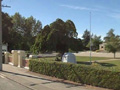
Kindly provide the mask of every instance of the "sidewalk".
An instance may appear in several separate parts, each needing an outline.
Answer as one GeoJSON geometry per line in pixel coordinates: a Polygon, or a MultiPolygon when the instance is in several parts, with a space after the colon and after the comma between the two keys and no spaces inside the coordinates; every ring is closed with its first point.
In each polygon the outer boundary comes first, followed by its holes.
{"type": "Polygon", "coordinates": [[[4,77],[0,75],[0,90],[31,90],[31,89],[19,84],[20,83],[17,83],[4,77]]]}
{"type": "MultiPolygon", "coordinates": [[[[83,85],[75,83],[68,81],[66,81],[59,79],[47,76],[38,74],[36,73],[31,72],[23,68],[20,68],[12,66],[8,64],[3,64],[3,71],[0,72],[0,75],[8,79],[8,80],[12,80],[11,81],[23,86],[27,88],[28,89],[23,89],[26,90],[110,90],[108,89],[101,88],[89,86],[87,85],[83,85]]],[[[6,88],[5,90],[7,90],[6,88]]]]}

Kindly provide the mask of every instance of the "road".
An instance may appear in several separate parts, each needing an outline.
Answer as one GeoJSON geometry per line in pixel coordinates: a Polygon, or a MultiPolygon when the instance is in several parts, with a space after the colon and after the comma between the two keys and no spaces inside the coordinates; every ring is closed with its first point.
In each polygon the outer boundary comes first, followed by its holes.
{"type": "MultiPolygon", "coordinates": [[[[94,57],[108,57],[113,58],[114,56],[114,54],[112,53],[99,52],[91,52],[91,55],[94,57]]],[[[85,52],[73,53],[77,56],[90,56],[90,52],[88,51],[85,52]]],[[[116,53],[116,58],[120,58],[120,53],[116,53]]]]}
{"type": "MultiPolygon", "coordinates": [[[[113,58],[114,56],[114,54],[113,53],[101,52],[93,52],[92,50],[91,55],[94,57],[108,57],[113,58]]],[[[78,53],[73,53],[77,56],[90,56],[90,51],[82,51],[78,53]]],[[[50,57],[55,56],[59,53],[52,53],[50,54],[40,54],[37,56],[46,57],[50,57]]],[[[120,58],[120,52],[117,52],[116,54],[116,58],[120,58]]]]}

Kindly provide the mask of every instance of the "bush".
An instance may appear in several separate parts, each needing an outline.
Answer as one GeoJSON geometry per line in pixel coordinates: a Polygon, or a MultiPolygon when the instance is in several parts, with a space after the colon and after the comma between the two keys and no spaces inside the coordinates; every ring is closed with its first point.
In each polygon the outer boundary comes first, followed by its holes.
{"type": "Polygon", "coordinates": [[[30,60],[30,64],[29,65],[30,71],[36,72],[42,74],[51,76],[67,80],[69,80],[80,83],[96,86],[107,88],[118,90],[120,90],[120,72],[115,72],[99,69],[94,68],[90,66],[86,66],[74,64],[58,62],[47,61],[47,62],[39,60],[30,60]]]}
{"type": "Polygon", "coordinates": [[[101,52],[101,50],[96,50],[96,52],[101,52]]]}

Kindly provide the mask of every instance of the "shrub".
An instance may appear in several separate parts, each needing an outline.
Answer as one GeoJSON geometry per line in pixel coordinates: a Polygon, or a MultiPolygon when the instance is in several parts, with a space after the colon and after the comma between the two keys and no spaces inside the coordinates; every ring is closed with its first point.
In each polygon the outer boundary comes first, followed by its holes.
{"type": "Polygon", "coordinates": [[[120,90],[120,72],[115,72],[99,69],[94,68],[90,66],[86,66],[74,64],[58,62],[47,61],[45,62],[46,61],[36,60],[30,60],[30,64],[29,65],[30,71],[36,72],[42,74],[51,76],[67,80],[69,80],[80,83],[96,86],[107,88],[111,89],[120,90]]]}
{"type": "Polygon", "coordinates": [[[101,50],[96,50],[96,52],[101,52],[101,50]]]}

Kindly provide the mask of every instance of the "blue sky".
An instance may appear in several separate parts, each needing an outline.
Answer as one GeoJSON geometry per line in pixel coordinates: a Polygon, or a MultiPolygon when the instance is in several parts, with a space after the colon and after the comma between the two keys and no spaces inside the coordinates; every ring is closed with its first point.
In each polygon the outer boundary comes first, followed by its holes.
{"type": "Polygon", "coordinates": [[[77,36],[81,37],[81,36],[86,29],[90,30],[89,29],[90,25],[90,19],[89,21],[90,16],[89,12],[91,12],[92,20],[91,27],[92,25],[92,33],[95,34],[100,35],[103,37],[105,36],[108,31],[112,28],[114,29],[116,34],[120,35],[120,0],[3,0],[2,3],[4,5],[8,5],[12,7],[10,8],[2,8],[3,11],[9,13],[10,15],[14,15],[16,11],[17,12],[18,12],[23,16],[28,17],[32,15],[32,16],[41,21],[43,26],[49,24],[54,21],[58,18],[60,18],[65,21],[69,19],[73,21],[75,24],[77,31],[79,35],[77,36]]]}

